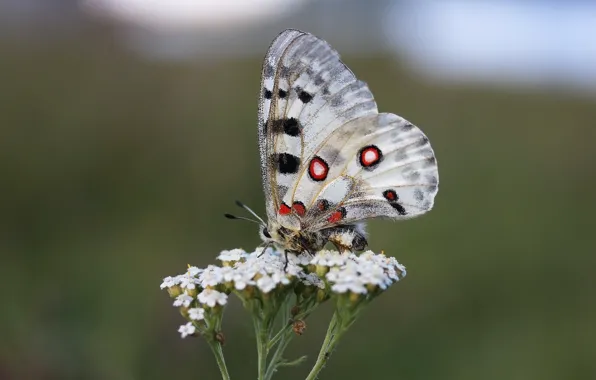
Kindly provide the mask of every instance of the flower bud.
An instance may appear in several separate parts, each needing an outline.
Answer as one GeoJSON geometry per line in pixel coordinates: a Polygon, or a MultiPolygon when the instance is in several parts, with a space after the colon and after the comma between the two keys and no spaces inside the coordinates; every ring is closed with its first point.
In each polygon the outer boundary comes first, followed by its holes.
{"type": "Polygon", "coordinates": [[[174,285],[174,286],[167,288],[168,294],[171,296],[169,297],[175,298],[181,294],[182,294],[182,288],[178,285],[174,285]]]}
{"type": "Polygon", "coordinates": [[[301,320],[295,320],[292,325],[292,329],[296,335],[302,335],[304,332],[306,328],[306,324],[305,321],[301,320]]]}

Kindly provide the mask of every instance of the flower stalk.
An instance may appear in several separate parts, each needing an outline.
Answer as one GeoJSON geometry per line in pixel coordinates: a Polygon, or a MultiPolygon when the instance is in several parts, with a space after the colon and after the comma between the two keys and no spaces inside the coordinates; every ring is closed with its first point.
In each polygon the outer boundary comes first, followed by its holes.
{"type": "Polygon", "coordinates": [[[227,369],[221,343],[214,340],[213,341],[207,340],[208,343],[214,355],[223,380],[230,380],[230,376],[227,369]]]}

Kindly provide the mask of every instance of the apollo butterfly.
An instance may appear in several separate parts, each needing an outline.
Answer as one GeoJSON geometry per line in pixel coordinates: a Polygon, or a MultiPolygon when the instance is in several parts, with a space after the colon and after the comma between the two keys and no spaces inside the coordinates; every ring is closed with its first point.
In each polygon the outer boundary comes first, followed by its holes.
{"type": "Polygon", "coordinates": [[[263,64],[258,119],[258,134],[263,187],[266,200],[267,223],[254,214],[260,221],[260,235],[265,244],[293,253],[312,252],[322,249],[329,241],[341,251],[364,250],[367,246],[363,222],[376,217],[398,220],[415,217],[429,211],[433,206],[438,189],[438,170],[435,156],[428,139],[419,128],[401,117],[390,113],[379,113],[374,98],[366,83],[359,81],[340,59],[339,54],[326,42],[309,33],[288,29],[281,33],[271,44],[263,64]]]}

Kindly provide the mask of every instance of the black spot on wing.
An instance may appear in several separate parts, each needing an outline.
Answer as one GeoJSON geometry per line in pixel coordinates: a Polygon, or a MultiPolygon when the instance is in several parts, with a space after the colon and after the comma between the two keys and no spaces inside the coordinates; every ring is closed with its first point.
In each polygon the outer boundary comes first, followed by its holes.
{"type": "Polygon", "coordinates": [[[287,96],[287,91],[283,90],[284,89],[279,89],[278,93],[280,98],[283,99],[287,96]]]}
{"type": "Polygon", "coordinates": [[[397,210],[397,212],[401,215],[406,215],[407,213],[405,209],[400,203],[394,202],[390,202],[390,204],[393,208],[397,210]]]}
{"type": "Polygon", "coordinates": [[[388,189],[383,192],[383,196],[393,208],[397,210],[397,212],[401,215],[406,215],[407,213],[405,209],[402,204],[399,203],[399,197],[396,192],[392,189],[388,189]]]}
{"type": "Polygon", "coordinates": [[[272,92],[269,90],[265,88],[264,91],[263,95],[265,99],[271,99],[272,97],[272,92]]]}
{"type": "Polygon", "coordinates": [[[301,103],[308,103],[312,100],[313,96],[300,88],[296,88],[297,94],[298,94],[298,98],[303,102],[301,103]]]}
{"type": "Polygon", "coordinates": [[[276,133],[283,133],[294,137],[299,136],[302,130],[302,127],[297,119],[293,118],[288,118],[286,119],[282,119],[276,120],[272,122],[273,132],[276,133]]]}
{"type": "Polygon", "coordinates": [[[278,153],[273,155],[273,160],[276,166],[279,173],[284,174],[294,174],[298,172],[300,164],[300,158],[291,154],[287,153],[278,153]]]}

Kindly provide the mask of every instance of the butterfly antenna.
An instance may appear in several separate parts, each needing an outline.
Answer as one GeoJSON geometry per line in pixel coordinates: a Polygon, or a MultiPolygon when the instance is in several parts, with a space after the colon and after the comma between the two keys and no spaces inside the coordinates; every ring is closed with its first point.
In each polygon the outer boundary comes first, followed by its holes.
{"type": "Polygon", "coordinates": [[[262,224],[266,225],[262,218],[261,218],[251,209],[249,207],[238,200],[235,201],[235,202],[237,206],[246,210],[259,220],[260,220],[262,224]]]}
{"type": "Polygon", "coordinates": [[[232,215],[233,214],[227,214],[227,213],[223,215],[228,219],[237,220],[243,220],[255,223],[260,225],[263,223],[259,222],[259,221],[244,217],[232,215]]]}

